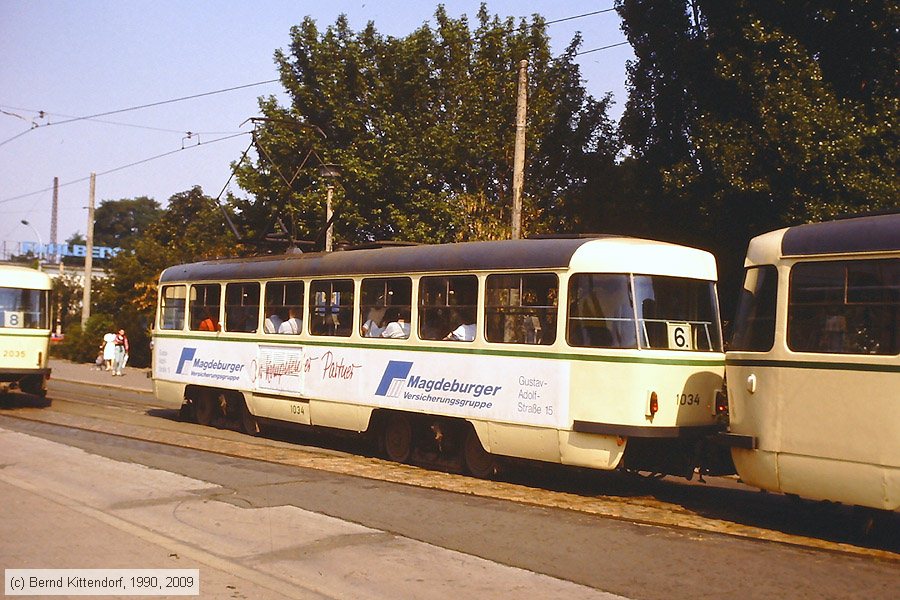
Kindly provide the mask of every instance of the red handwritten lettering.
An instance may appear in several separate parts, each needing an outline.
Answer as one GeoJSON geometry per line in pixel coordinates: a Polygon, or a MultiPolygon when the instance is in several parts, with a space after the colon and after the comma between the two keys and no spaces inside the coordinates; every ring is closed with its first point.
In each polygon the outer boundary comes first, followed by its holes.
{"type": "Polygon", "coordinates": [[[358,369],[363,365],[355,364],[345,364],[344,359],[336,361],[332,352],[328,351],[322,358],[323,362],[322,379],[338,379],[349,380],[353,378],[356,369],[358,369]]]}

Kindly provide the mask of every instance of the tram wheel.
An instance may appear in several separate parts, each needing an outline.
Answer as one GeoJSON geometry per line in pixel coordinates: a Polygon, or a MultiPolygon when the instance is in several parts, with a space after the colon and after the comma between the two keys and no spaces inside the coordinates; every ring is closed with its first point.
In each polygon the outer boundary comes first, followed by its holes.
{"type": "Polygon", "coordinates": [[[219,397],[218,395],[208,390],[203,390],[194,401],[196,419],[199,425],[211,426],[217,416],[221,411],[219,397]]]}
{"type": "Polygon", "coordinates": [[[474,428],[469,427],[464,440],[463,449],[463,461],[466,471],[472,476],[483,479],[487,479],[493,476],[496,471],[496,463],[493,455],[485,450],[474,428]]]}
{"type": "Polygon", "coordinates": [[[41,376],[31,376],[23,379],[20,384],[20,387],[23,392],[43,398],[46,397],[47,391],[45,387],[45,379],[41,376]]]}
{"type": "Polygon", "coordinates": [[[241,399],[240,422],[242,431],[250,435],[259,435],[261,430],[259,423],[255,416],[250,411],[245,399],[241,399]]]}
{"type": "Polygon", "coordinates": [[[382,445],[386,458],[395,462],[404,463],[410,460],[412,452],[413,442],[412,427],[408,417],[405,414],[395,413],[388,416],[384,424],[382,431],[382,445]]]}

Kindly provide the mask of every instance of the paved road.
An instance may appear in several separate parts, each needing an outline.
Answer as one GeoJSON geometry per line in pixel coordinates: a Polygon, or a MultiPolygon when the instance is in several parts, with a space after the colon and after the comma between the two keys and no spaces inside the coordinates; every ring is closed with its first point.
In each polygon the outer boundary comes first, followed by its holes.
{"type": "MultiPolygon", "coordinates": [[[[315,469],[278,465],[0,417],[0,491],[5,507],[0,523],[0,563],[4,567],[169,567],[201,569],[202,597],[228,598],[335,597],[485,598],[606,597],[610,593],[629,598],[893,598],[899,585],[897,562],[850,556],[676,528],[647,526],[575,512],[344,475],[315,469]]],[[[70,365],[56,370],[54,379],[101,375],[91,386],[121,386],[104,390],[126,398],[145,381],[128,382],[70,365]]],[[[185,424],[174,424],[182,431],[201,430],[185,424]]]]}
{"type": "Polygon", "coordinates": [[[251,506],[235,494],[235,490],[187,476],[95,455],[74,447],[9,430],[0,430],[0,449],[5,467],[0,472],[0,494],[4,499],[4,515],[0,527],[0,559],[6,568],[200,568],[203,598],[372,598],[523,597],[614,598],[595,589],[439,547],[382,530],[289,505],[251,506]]]}

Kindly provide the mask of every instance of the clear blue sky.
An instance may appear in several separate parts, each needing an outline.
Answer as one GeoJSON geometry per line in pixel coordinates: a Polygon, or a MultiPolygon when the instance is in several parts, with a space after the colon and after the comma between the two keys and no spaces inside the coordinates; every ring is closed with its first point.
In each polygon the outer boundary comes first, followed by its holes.
{"type": "MultiPolygon", "coordinates": [[[[418,0],[239,1],[183,0],[130,1],[0,0],[0,155],[0,242],[37,241],[33,231],[19,220],[28,219],[45,243],[49,243],[53,176],[60,178],[58,242],[86,229],[90,172],[97,172],[96,202],[148,195],[162,204],[172,195],[200,184],[206,194],[216,197],[229,178],[231,161],[238,159],[249,143],[249,135],[215,141],[251,128],[242,122],[258,114],[257,97],[281,92],[280,84],[275,83],[88,120],[45,126],[75,117],[92,115],[278,78],[273,59],[274,50],[288,47],[290,28],[309,14],[323,29],[344,12],[355,31],[371,20],[383,35],[404,36],[432,18],[437,3],[418,0]],[[167,156],[125,168],[121,167],[172,152],[167,156]],[[184,139],[187,132],[199,132],[199,137],[184,139]]],[[[625,99],[625,63],[634,57],[628,44],[577,57],[589,92],[598,98],[611,91],[616,103],[610,115],[619,118],[625,99]]],[[[578,30],[583,34],[583,51],[625,41],[616,12],[605,12],[548,26],[554,50],[560,53],[578,30]]],[[[487,3],[490,13],[523,18],[539,12],[549,21],[611,8],[614,0],[559,0],[555,2],[496,0],[487,3]]],[[[465,14],[474,22],[479,0],[449,0],[444,3],[450,16],[465,14]]],[[[232,183],[234,193],[243,193],[232,183]]]]}

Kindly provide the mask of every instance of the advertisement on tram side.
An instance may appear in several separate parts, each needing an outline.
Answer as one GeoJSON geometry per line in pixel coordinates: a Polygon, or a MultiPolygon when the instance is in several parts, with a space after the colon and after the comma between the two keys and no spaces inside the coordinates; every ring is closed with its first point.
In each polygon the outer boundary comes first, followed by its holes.
{"type": "Polygon", "coordinates": [[[156,378],[194,384],[248,390],[260,393],[388,407],[413,411],[562,428],[568,424],[569,362],[535,358],[406,351],[359,347],[333,347],[239,343],[158,338],[154,374],[156,378]]]}

